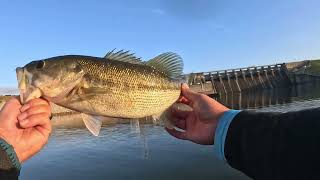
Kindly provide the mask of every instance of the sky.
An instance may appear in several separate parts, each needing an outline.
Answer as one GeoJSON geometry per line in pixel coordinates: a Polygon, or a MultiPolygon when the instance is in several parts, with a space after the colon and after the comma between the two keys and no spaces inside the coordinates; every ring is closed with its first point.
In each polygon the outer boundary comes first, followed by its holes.
{"type": "Polygon", "coordinates": [[[309,59],[320,59],[320,15],[319,11],[320,1],[316,0],[198,0],[147,0],[143,1],[135,0],[107,0],[30,0],[26,1],[6,0],[0,0],[0,87],[17,87],[15,68],[26,64],[31,61],[67,54],[86,55],[101,57],[114,48],[128,50],[145,60],[149,59],[161,53],[170,51],[178,53],[184,59],[184,73],[210,71],[258,65],[262,65],[309,59]]]}

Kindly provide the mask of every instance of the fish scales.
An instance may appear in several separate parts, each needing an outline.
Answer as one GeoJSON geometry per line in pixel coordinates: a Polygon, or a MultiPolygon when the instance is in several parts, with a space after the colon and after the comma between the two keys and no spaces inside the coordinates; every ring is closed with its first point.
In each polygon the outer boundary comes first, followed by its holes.
{"type": "Polygon", "coordinates": [[[138,65],[115,61],[90,60],[90,61],[83,59],[78,62],[84,67],[86,67],[86,77],[93,86],[98,86],[109,89],[110,94],[106,95],[97,95],[93,98],[89,100],[89,104],[92,104],[93,108],[104,115],[116,117],[135,118],[139,118],[159,113],[176,101],[179,96],[180,92],[179,84],[169,82],[162,73],[155,70],[154,68],[143,65],[138,65]],[[108,108],[104,107],[105,103],[109,104],[108,108]],[[107,73],[100,73],[105,72],[107,73]]]}

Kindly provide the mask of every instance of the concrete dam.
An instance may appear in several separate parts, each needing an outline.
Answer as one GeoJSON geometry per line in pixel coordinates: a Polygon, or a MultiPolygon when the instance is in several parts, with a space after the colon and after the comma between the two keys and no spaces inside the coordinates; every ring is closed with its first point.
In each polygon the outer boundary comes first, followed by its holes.
{"type": "Polygon", "coordinates": [[[314,62],[310,60],[303,61],[277,64],[269,65],[255,66],[240,68],[223,70],[207,72],[191,73],[186,75],[185,76],[191,89],[198,92],[210,95],[220,95],[233,93],[237,93],[254,90],[265,89],[273,89],[287,87],[297,84],[301,84],[309,82],[312,82],[316,80],[320,80],[320,76],[317,74],[308,72],[314,62]]]}

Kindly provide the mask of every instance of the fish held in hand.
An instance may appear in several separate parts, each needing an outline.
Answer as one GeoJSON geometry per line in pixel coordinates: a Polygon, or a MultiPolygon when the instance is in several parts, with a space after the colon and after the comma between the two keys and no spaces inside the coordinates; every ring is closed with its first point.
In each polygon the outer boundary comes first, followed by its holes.
{"type": "MultiPolygon", "coordinates": [[[[74,55],[59,56],[37,61],[33,61],[21,68],[16,69],[21,101],[23,103],[35,98],[42,97],[56,104],[82,113],[82,117],[86,126],[94,135],[98,136],[101,126],[101,117],[134,118],[141,118],[151,116],[155,118],[166,119],[165,115],[168,108],[174,104],[180,95],[180,89],[181,83],[178,79],[182,73],[183,65],[181,57],[174,53],[164,53],[148,61],[143,62],[127,51],[110,51],[103,58],[90,56],[74,55]]],[[[166,122],[166,126],[172,126],[166,122]]]]}

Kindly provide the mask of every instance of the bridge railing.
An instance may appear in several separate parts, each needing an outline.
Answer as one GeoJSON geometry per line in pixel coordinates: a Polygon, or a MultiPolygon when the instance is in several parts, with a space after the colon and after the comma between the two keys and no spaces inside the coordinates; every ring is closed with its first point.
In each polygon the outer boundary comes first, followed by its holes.
{"type": "Polygon", "coordinates": [[[200,73],[204,75],[209,75],[218,74],[223,75],[228,73],[232,74],[233,73],[243,73],[247,71],[252,71],[252,72],[268,70],[273,69],[280,70],[280,69],[285,67],[285,63],[280,64],[265,65],[257,66],[252,66],[240,68],[230,69],[222,70],[218,70],[205,72],[195,73],[196,74],[200,74],[200,73]]]}

